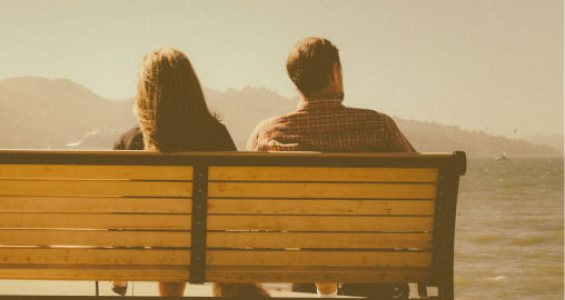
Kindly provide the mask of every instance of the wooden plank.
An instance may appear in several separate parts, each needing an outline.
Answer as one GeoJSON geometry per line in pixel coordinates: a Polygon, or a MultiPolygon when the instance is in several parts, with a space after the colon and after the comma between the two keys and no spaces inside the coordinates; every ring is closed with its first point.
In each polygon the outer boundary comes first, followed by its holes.
{"type": "Polygon", "coordinates": [[[231,214],[297,214],[322,215],[326,214],[351,215],[434,215],[435,201],[411,200],[353,200],[347,199],[325,200],[300,200],[246,199],[210,199],[208,202],[208,213],[231,214]]]}
{"type": "Polygon", "coordinates": [[[69,165],[31,164],[27,165],[23,164],[4,164],[0,166],[0,179],[102,179],[106,180],[115,179],[146,180],[192,180],[193,176],[193,170],[192,166],[146,166],[124,165],[69,165]]]}
{"type": "Polygon", "coordinates": [[[374,198],[385,199],[434,199],[436,195],[436,188],[435,184],[373,184],[369,183],[363,184],[346,183],[342,184],[316,183],[266,183],[244,182],[210,182],[208,188],[208,193],[209,197],[223,198],[229,197],[272,198],[326,198],[341,199],[345,198],[360,199],[374,198]]]}
{"type": "Polygon", "coordinates": [[[123,151],[105,150],[80,150],[76,151],[62,150],[0,150],[0,156],[5,155],[27,155],[31,157],[37,156],[41,157],[47,155],[51,156],[74,157],[108,157],[112,158],[122,156],[140,158],[168,156],[182,158],[199,157],[294,157],[337,157],[335,158],[346,157],[371,158],[393,158],[397,159],[410,158],[425,158],[452,159],[455,155],[450,152],[404,153],[325,153],[309,151],[291,152],[189,152],[169,154],[161,153],[154,151],[145,151],[127,150],[123,151]]]}
{"type": "Polygon", "coordinates": [[[406,153],[309,153],[284,152],[272,153],[236,153],[230,152],[220,153],[214,152],[166,154],[148,151],[26,151],[17,150],[13,151],[1,150],[0,155],[0,163],[11,164],[18,163],[27,165],[31,162],[42,163],[46,161],[50,163],[82,164],[86,163],[97,165],[183,165],[192,162],[212,162],[217,165],[256,165],[261,166],[276,165],[280,166],[303,165],[324,167],[328,166],[333,167],[337,165],[348,167],[356,166],[367,167],[371,166],[378,167],[386,166],[391,168],[416,167],[435,168],[439,166],[452,169],[458,173],[465,173],[465,159],[464,154],[460,152],[455,154],[449,153],[436,154],[406,153]]]}
{"type": "Polygon", "coordinates": [[[271,251],[249,250],[208,250],[206,260],[207,266],[235,266],[288,267],[373,267],[377,268],[412,267],[431,267],[431,252],[408,251],[311,251],[291,250],[271,251]]]}
{"type": "Polygon", "coordinates": [[[186,248],[190,247],[191,241],[191,233],[188,231],[181,232],[161,231],[131,231],[83,230],[0,230],[0,246],[30,245],[65,245],[88,246],[117,247],[175,247],[186,248]]]}
{"type": "Polygon", "coordinates": [[[364,182],[437,182],[438,169],[422,168],[332,168],[310,167],[223,167],[210,167],[209,172],[209,180],[228,181],[341,181],[364,182]]]}
{"type": "Polygon", "coordinates": [[[74,267],[70,266],[50,265],[0,265],[0,279],[62,280],[110,280],[145,281],[188,281],[190,277],[189,269],[185,266],[141,266],[137,267],[133,266],[78,266],[74,267]]]}
{"type": "Polygon", "coordinates": [[[9,211],[18,212],[77,212],[100,213],[120,212],[135,213],[191,213],[192,201],[190,198],[89,198],[69,197],[65,198],[59,197],[0,197],[0,211],[9,212],[9,211]]]}
{"type": "Polygon", "coordinates": [[[207,248],[214,248],[298,248],[305,249],[312,248],[321,249],[326,248],[335,249],[339,248],[352,249],[432,249],[432,233],[318,233],[280,232],[208,232],[207,237],[207,248]]]}
{"type": "Polygon", "coordinates": [[[79,214],[57,213],[0,213],[0,228],[16,228],[29,229],[38,228],[42,229],[57,228],[94,229],[125,229],[186,230],[190,230],[191,226],[191,215],[153,214],[79,214]]]}
{"type": "Polygon", "coordinates": [[[366,232],[371,231],[394,232],[431,232],[433,228],[434,217],[369,217],[365,216],[361,217],[341,216],[267,216],[249,215],[245,216],[237,215],[208,215],[208,230],[256,230],[279,231],[357,231],[366,232]]]}
{"type": "Polygon", "coordinates": [[[175,182],[157,181],[153,182],[133,181],[107,181],[103,180],[93,181],[63,181],[35,180],[0,180],[0,196],[29,196],[42,197],[46,196],[61,197],[72,197],[76,196],[89,197],[192,197],[192,182],[175,182]]]}
{"type": "MultiPolygon", "coordinates": [[[[321,281],[332,281],[348,283],[391,283],[424,282],[431,278],[431,271],[427,269],[406,269],[402,268],[394,269],[360,268],[267,268],[217,267],[208,267],[206,275],[206,282],[292,282],[297,283],[321,281]]],[[[187,267],[160,267],[156,266],[136,267],[102,266],[98,267],[88,266],[81,266],[74,268],[55,266],[26,266],[20,267],[12,265],[0,265],[0,279],[25,279],[48,280],[101,280],[154,281],[188,281],[190,275],[187,267]]]]}
{"type": "Polygon", "coordinates": [[[331,282],[354,283],[392,283],[425,282],[431,277],[431,270],[426,268],[394,268],[390,269],[384,268],[344,268],[294,267],[229,267],[211,266],[207,268],[206,281],[215,282],[289,282],[297,283],[312,282],[331,282]]]}
{"type": "Polygon", "coordinates": [[[53,264],[76,265],[119,265],[123,266],[132,265],[157,265],[178,266],[182,265],[186,266],[190,265],[190,250],[164,250],[142,249],[112,249],[64,248],[0,248],[0,264],[53,264]]]}

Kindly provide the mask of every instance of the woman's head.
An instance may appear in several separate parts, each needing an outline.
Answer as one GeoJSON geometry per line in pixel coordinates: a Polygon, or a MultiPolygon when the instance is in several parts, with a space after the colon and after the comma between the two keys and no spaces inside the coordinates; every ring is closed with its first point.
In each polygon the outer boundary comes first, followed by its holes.
{"type": "Polygon", "coordinates": [[[139,72],[137,94],[137,114],[142,133],[143,131],[145,150],[157,150],[162,152],[183,151],[187,140],[197,129],[198,122],[210,116],[199,81],[186,55],[178,50],[170,48],[160,48],[146,54],[141,65],[139,72]]]}

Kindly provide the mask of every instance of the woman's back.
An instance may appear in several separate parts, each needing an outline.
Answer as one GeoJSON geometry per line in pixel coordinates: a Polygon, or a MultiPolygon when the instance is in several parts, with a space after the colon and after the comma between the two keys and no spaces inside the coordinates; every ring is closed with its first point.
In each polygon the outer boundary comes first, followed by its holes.
{"type": "MultiPolygon", "coordinates": [[[[179,149],[179,151],[238,151],[227,129],[222,123],[215,119],[212,119],[199,126],[200,129],[194,137],[190,138],[183,135],[180,128],[178,134],[179,138],[183,138],[186,139],[186,146],[179,149]]],[[[143,135],[138,125],[123,134],[118,138],[113,147],[114,150],[144,150],[143,135]]]]}
{"type": "Polygon", "coordinates": [[[179,151],[238,151],[226,127],[216,119],[211,117],[200,122],[198,126],[198,130],[193,132],[193,134],[189,136],[182,133],[182,129],[179,129],[178,138],[180,139],[184,139],[184,143],[180,147],[179,151]]]}

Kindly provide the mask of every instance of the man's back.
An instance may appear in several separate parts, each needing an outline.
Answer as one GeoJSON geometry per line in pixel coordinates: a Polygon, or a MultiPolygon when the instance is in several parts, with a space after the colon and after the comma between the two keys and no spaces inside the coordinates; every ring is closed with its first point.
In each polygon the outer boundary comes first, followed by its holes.
{"type": "Polygon", "coordinates": [[[333,152],[414,152],[414,149],[397,127],[394,121],[387,115],[371,110],[351,108],[344,107],[340,99],[323,99],[312,101],[300,101],[297,111],[275,118],[270,119],[260,123],[255,130],[250,139],[247,146],[247,151],[310,151],[333,152]]]}

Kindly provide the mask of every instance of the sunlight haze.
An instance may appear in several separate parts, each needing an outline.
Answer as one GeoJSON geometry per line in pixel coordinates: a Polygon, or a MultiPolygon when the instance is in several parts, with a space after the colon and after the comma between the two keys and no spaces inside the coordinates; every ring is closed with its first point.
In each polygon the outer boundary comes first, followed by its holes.
{"type": "Polygon", "coordinates": [[[403,118],[436,122],[513,138],[536,134],[563,134],[563,1],[558,0],[372,1],[321,0],[261,1],[222,0],[208,1],[52,1],[8,1],[0,3],[0,80],[23,76],[38,76],[52,79],[67,78],[81,84],[108,100],[134,97],[138,66],[146,51],[162,46],[172,46],[186,53],[192,62],[203,85],[214,90],[241,89],[247,86],[261,87],[291,98],[298,96],[285,71],[286,56],[295,42],[303,37],[316,36],[328,38],[339,47],[342,61],[347,105],[374,109],[403,118]]]}

